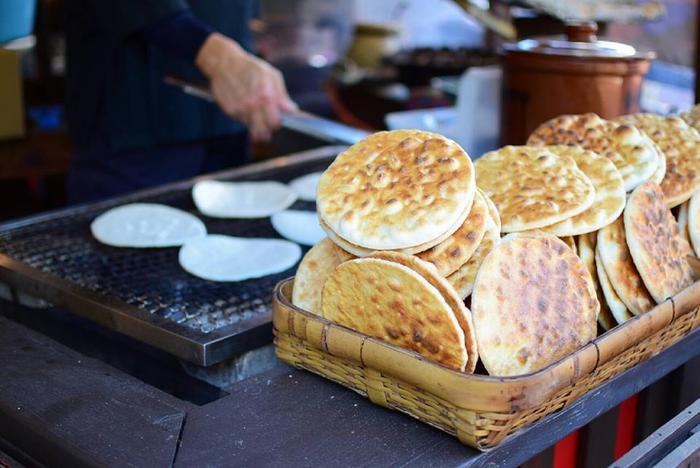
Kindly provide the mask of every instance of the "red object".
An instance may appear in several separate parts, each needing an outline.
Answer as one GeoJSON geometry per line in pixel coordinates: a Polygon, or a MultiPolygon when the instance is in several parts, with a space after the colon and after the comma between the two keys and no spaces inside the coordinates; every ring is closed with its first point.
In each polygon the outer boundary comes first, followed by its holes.
{"type": "Polygon", "coordinates": [[[615,461],[621,457],[633,447],[636,422],[638,400],[638,396],[634,395],[620,404],[617,422],[614,456],[615,461]]]}
{"type": "Polygon", "coordinates": [[[39,188],[39,184],[40,182],[39,177],[35,176],[28,176],[26,180],[27,181],[27,185],[29,188],[33,193],[37,193],[39,188]]]}
{"type": "Polygon", "coordinates": [[[579,431],[576,431],[567,436],[555,445],[552,466],[554,468],[575,468],[577,464],[578,447],[579,439],[579,431]]]}

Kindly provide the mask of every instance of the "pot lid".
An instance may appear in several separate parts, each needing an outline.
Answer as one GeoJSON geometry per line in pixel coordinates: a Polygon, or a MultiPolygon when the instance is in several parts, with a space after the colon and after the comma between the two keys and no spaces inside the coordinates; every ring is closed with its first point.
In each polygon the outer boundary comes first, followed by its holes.
{"type": "Polygon", "coordinates": [[[509,52],[521,52],[570,57],[623,59],[628,58],[653,58],[653,53],[640,53],[631,45],[610,41],[598,40],[596,35],[598,28],[595,22],[574,22],[566,24],[565,35],[525,39],[515,43],[504,44],[504,49],[509,52]]]}

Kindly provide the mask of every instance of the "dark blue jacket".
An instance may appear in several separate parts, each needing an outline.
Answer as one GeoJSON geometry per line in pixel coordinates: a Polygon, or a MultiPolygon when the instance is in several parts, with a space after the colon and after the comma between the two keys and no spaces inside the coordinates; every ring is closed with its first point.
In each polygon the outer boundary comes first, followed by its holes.
{"type": "Polygon", "coordinates": [[[67,114],[73,139],[77,148],[92,146],[96,137],[104,141],[113,151],[140,149],[198,141],[239,133],[244,127],[228,118],[213,105],[186,95],[162,82],[162,76],[167,72],[199,81],[205,79],[191,62],[170,57],[146,42],[140,32],[158,20],[191,7],[196,16],[215,30],[232,38],[248,49],[252,43],[248,23],[256,12],[256,2],[251,0],[159,0],[66,0],[68,61],[67,114]]]}

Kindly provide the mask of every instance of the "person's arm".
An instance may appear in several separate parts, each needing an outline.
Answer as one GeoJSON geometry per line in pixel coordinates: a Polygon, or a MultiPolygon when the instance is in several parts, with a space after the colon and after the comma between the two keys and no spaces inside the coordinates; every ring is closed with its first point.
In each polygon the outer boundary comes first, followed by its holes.
{"type": "Polygon", "coordinates": [[[194,62],[199,51],[206,40],[215,30],[200,20],[188,9],[174,13],[158,20],[145,28],[141,32],[142,37],[149,43],[159,48],[167,54],[182,59],[194,62]]]}
{"type": "Polygon", "coordinates": [[[89,4],[102,28],[107,32],[115,43],[131,39],[140,34],[167,53],[177,57],[193,61],[209,80],[217,104],[226,114],[246,124],[254,140],[269,139],[271,132],[280,124],[280,112],[297,108],[288,96],[281,74],[273,67],[243,50],[235,41],[211,30],[193,16],[186,0],[91,0],[89,4]],[[184,11],[190,16],[184,18],[180,16],[184,11]]]}
{"type": "Polygon", "coordinates": [[[297,106],[288,96],[282,75],[276,68],[248,53],[233,40],[218,33],[212,33],[203,44],[196,57],[195,64],[209,80],[212,93],[221,109],[229,116],[243,121],[248,127],[254,140],[269,140],[272,131],[280,126],[281,112],[296,110],[297,106]]]}
{"type": "Polygon", "coordinates": [[[292,110],[297,108],[288,96],[281,73],[270,65],[248,53],[230,38],[214,32],[212,28],[197,19],[190,10],[183,10],[160,19],[142,30],[142,35],[147,42],[158,47],[169,55],[194,62],[210,82],[211,89],[218,105],[226,114],[245,123],[248,127],[254,140],[266,140],[270,138],[271,132],[280,125],[280,112],[292,110]]]}

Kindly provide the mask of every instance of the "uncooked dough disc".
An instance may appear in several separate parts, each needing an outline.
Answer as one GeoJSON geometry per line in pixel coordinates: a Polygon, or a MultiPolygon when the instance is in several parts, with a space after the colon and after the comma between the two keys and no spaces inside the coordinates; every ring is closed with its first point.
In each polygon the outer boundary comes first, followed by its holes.
{"type": "Polygon", "coordinates": [[[97,217],[91,224],[91,231],[93,235],[99,242],[116,247],[123,247],[146,248],[179,246],[191,239],[205,236],[207,231],[203,222],[195,216],[184,211],[164,205],[147,203],[135,203],[120,206],[109,210],[97,217]]]}
{"type": "Polygon", "coordinates": [[[291,181],[289,185],[298,196],[299,199],[305,201],[316,201],[316,195],[318,184],[322,174],[322,172],[315,172],[297,178],[291,181]]]}
{"type": "Polygon", "coordinates": [[[319,242],[326,236],[325,232],[320,226],[316,212],[295,210],[286,210],[275,214],[271,218],[271,222],[274,228],[281,236],[285,238],[303,245],[313,246],[319,242]]]}
{"type": "Polygon", "coordinates": [[[182,268],[191,274],[207,280],[232,282],[261,277],[285,271],[295,265],[301,257],[301,248],[295,243],[277,239],[261,239],[241,238],[215,234],[193,240],[184,244],[179,253],[179,261],[182,268]]]}
{"type": "Polygon", "coordinates": [[[192,195],[197,208],[204,214],[211,217],[224,218],[263,218],[286,209],[296,201],[297,195],[287,185],[273,181],[247,182],[225,182],[206,180],[195,184],[192,190],[192,195]]]}

